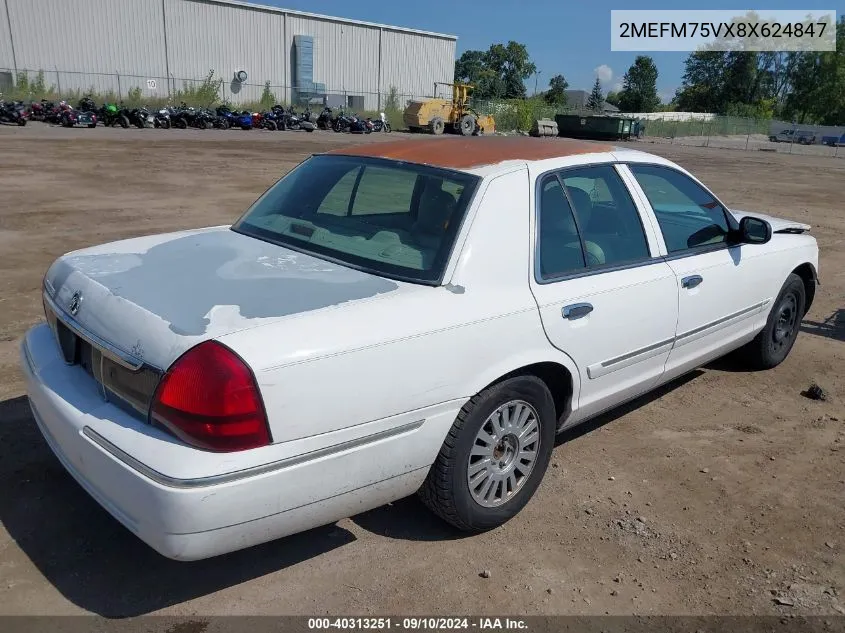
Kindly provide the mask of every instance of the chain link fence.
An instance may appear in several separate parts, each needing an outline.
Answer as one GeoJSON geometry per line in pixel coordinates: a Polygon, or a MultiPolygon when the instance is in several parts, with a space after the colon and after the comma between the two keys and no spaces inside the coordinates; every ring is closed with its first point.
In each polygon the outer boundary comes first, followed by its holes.
{"type": "MultiPolygon", "coordinates": [[[[396,129],[402,129],[402,113],[409,102],[434,96],[402,93],[394,88],[381,92],[375,92],[317,85],[306,90],[296,86],[244,83],[216,78],[212,72],[202,79],[144,76],[115,73],[91,73],[56,70],[28,70],[0,68],[0,98],[27,101],[46,99],[53,101],[65,100],[73,104],[86,95],[98,103],[121,103],[127,106],[156,108],[184,103],[190,106],[212,108],[223,103],[239,109],[265,110],[277,104],[320,109],[325,105],[338,109],[342,108],[366,116],[375,116],[384,111],[396,129]]],[[[779,152],[840,157],[845,156],[845,128],[809,126],[780,121],[722,116],[710,114],[666,112],[666,113],[616,114],[640,121],[639,141],[727,149],[779,152]],[[784,130],[792,130],[792,134],[783,135],[784,130]]],[[[556,114],[596,114],[564,106],[549,105],[539,98],[503,100],[471,100],[471,106],[481,114],[494,116],[498,132],[528,131],[537,119],[553,119],[556,114]]],[[[448,98],[446,93],[435,96],[448,98]]]]}
{"type": "Polygon", "coordinates": [[[30,101],[45,99],[52,101],[65,100],[72,104],[89,95],[97,103],[121,103],[129,107],[145,106],[151,108],[184,103],[191,106],[209,108],[223,104],[248,110],[267,109],[276,104],[320,108],[324,105],[355,111],[362,114],[374,114],[385,111],[401,120],[401,112],[410,101],[428,96],[400,92],[394,88],[381,92],[368,91],[317,85],[305,88],[268,82],[260,84],[224,80],[211,73],[201,79],[131,75],[118,73],[93,73],[56,70],[28,70],[0,68],[0,94],[4,99],[30,101]]]}
{"type": "Polygon", "coordinates": [[[706,119],[679,120],[668,112],[665,117],[650,116],[648,120],[641,121],[642,133],[641,140],[647,142],[750,151],[760,151],[845,158],[845,126],[838,128],[825,128],[830,134],[823,134],[824,130],[815,131],[816,126],[805,126],[769,119],[752,119],[724,116],[713,116],[706,119]],[[790,135],[782,135],[783,130],[792,130],[790,135]]]}

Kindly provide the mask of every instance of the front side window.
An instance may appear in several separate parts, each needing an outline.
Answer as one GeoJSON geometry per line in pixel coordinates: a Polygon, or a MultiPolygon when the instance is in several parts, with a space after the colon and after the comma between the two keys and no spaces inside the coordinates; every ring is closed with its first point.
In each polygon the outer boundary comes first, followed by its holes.
{"type": "Polygon", "coordinates": [[[293,170],[267,191],[232,227],[236,231],[318,256],[322,256],[379,274],[427,283],[436,283],[442,275],[463,217],[480,179],[473,175],[423,166],[361,157],[320,155],[312,157],[293,170]]]}
{"type": "Polygon", "coordinates": [[[691,249],[726,243],[730,229],[725,210],[713,196],[697,183],[686,175],[671,168],[659,166],[632,164],[628,166],[646,195],[658,221],[669,253],[675,253],[691,249]]]}

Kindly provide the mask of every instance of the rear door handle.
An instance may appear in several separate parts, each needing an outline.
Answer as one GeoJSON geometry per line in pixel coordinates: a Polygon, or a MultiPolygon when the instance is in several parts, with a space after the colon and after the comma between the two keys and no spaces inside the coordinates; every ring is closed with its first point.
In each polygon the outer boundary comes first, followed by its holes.
{"type": "Polygon", "coordinates": [[[579,303],[562,307],[562,318],[573,320],[581,318],[589,314],[593,310],[593,306],[588,303],[579,303]]]}
{"type": "Polygon", "coordinates": [[[693,275],[682,278],[681,283],[684,288],[691,289],[696,287],[703,282],[703,277],[699,275],[693,275]]]}

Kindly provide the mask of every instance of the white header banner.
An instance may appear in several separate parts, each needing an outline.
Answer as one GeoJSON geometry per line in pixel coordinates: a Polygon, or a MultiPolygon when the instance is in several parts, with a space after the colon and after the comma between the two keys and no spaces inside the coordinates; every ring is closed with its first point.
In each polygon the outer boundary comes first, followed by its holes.
{"type": "Polygon", "coordinates": [[[686,52],[708,50],[719,51],[836,51],[836,10],[768,10],[611,10],[611,51],[653,52],[668,51],[686,52]]]}

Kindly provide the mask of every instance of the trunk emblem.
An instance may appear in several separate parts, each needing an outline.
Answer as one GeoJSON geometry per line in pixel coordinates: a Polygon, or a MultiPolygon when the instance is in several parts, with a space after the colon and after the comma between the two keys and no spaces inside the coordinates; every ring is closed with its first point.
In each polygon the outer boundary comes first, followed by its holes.
{"type": "Polygon", "coordinates": [[[80,308],[82,297],[80,292],[75,292],[72,296],[69,302],[68,307],[71,316],[76,316],[80,308]]]}

